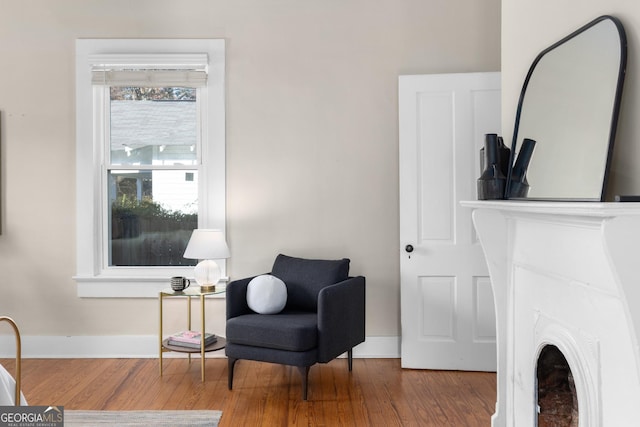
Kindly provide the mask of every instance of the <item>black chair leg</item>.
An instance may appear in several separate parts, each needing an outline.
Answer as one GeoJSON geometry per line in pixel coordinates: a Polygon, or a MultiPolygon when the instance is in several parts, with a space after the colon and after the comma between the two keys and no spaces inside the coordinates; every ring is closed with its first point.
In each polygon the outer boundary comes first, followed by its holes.
{"type": "Polygon", "coordinates": [[[228,390],[232,390],[233,381],[233,377],[235,364],[236,363],[238,359],[232,358],[228,358],[228,390]]]}
{"type": "Polygon", "coordinates": [[[310,366],[305,366],[307,367],[297,367],[300,372],[302,379],[302,398],[305,402],[307,400],[308,390],[308,376],[310,368],[310,366]]]}
{"type": "Polygon", "coordinates": [[[353,349],[349,349],[347,353],[348,357],[348,369],[351,373],[352,370],[353,360],[353,349]]]}

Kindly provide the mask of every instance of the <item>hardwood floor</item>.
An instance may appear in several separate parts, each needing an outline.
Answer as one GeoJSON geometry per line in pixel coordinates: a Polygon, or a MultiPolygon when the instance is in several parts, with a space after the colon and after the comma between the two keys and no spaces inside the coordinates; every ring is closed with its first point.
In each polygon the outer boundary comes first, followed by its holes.
{"type": "MultiPolygon", "coordinates": [[[[159,377],[158,359],[23,359],[22,364],[22,389],[30,405],[59,405],[69,409],[126,410],[149,409],[215,409],[223,411],[221,426],[489,426],[496,399],[496,377],[494,373],[443,371],[403,370],[398,359],[354,359],[353,371],[349,374],[345,358],[312,367],[309,376],[309,401],[301,401],[300,376],[296,368],[241,360],[236,365],[233,391],[227,389],[227,359],[206,359],[206,383],[200,381],[199,359],[188,363],[187,359],[165,358],[164,375],[159,377]]],[[[0,358],[0,362],[13,374],[15,360],[0,358]]]]}

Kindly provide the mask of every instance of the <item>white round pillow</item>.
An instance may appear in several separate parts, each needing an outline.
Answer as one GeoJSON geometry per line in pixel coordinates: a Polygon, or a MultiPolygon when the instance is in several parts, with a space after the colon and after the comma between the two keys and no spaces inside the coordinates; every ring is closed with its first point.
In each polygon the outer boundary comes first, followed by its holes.
{"type": "Polygon", "coordinates": [[[254,312],[262,314],[276,314],[283,310],[287,301],[287,289],[285,283],[280,279],[272,275],[262,275],[254,278],[249,282],[247,289],[247,304],[254,312]]]}

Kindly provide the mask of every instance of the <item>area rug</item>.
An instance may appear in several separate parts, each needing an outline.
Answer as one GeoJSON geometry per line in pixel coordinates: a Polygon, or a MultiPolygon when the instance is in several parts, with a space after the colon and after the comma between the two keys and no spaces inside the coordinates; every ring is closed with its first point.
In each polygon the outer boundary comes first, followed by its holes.
{"type": "Polygon", "coordinates": [[[64,427],[71,427],[116,426],[120,427],[161,426],[184,427],[198,426],[217,427],[222,415],[222,411],[206,410],[169,410],[147,411],[94,411],[72,410],[64,410],[64,427]]]}

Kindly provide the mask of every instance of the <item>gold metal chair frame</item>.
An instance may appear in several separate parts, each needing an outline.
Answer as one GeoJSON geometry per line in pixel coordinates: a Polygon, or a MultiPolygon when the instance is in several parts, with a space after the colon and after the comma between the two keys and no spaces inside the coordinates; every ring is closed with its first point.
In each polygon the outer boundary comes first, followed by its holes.
{"type": "Polygon", "coordinates": [[[20,406],[21,375],[21,340],[19,330],[16,323],[12,318],[5,316],[0,316],[0,322],[5,321],[9,323],[12,327],[14,331],[16,339],[16,376],[15,381],[16,385],[15,390],[15,406],[20,406]]]}

